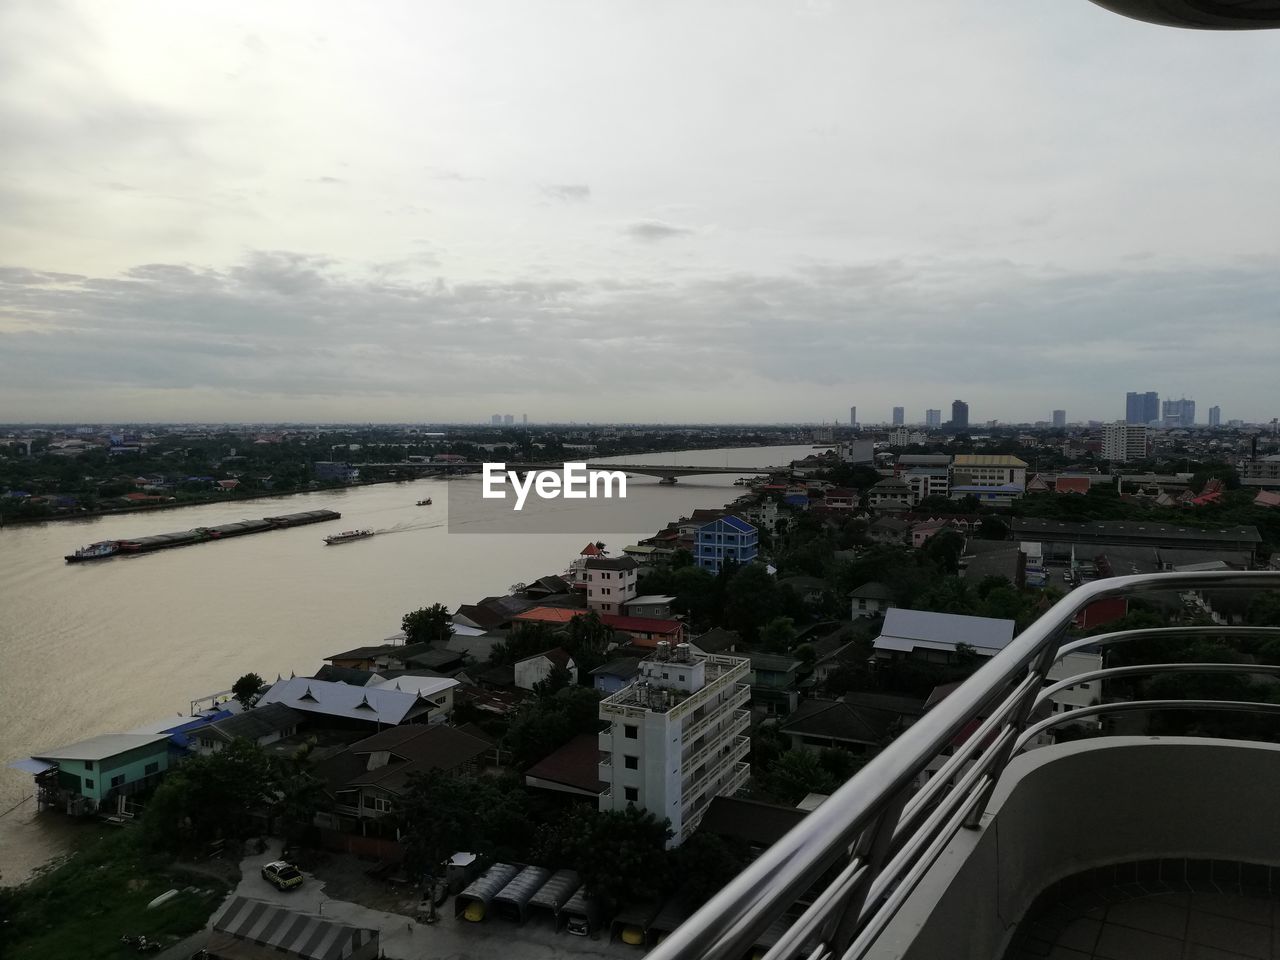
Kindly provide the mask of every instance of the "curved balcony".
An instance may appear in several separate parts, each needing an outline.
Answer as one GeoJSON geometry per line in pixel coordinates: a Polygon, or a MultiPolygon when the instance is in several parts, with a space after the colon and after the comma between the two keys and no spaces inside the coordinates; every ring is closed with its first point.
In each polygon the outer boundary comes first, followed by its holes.
{"type": "MultiPolygon", "coordinates": [[[[1162,663],[1104,668],[1051,683],[1048,672],[1062,657],[1085,646],[1195,638],[1280,640],[1280,628],[1182,627],[1126,631],[1069,642],[1066,635],[1077,613],[1101,598],[1225,588],[1280,589],[1280,572],[1172,573],[1107,579],[1081,587],[1062,600],[869,763],[650,954],[658,960],[695,957],[734,960],[754,951],[767,960],[1017,958],[1046,898],[1078,876],[1116,870],[1181,873],[1184,887],[1163,890],[1161,895],[1195,898],[1186,878],[1203,863],[1222,864],[1238,878],[1280,866],[1280,820],[1272,800],[1280,783],[1280,746],[1247,738],[1112,736],[1045,745],[1061,726],[1100,717],[1110,731],[1138,713],[1237,719],[1261,725],[1280,718],[1280,703],[1207,698],[1106,701],[1040,719],[1047,700],[1066,686],[1087,682],[1124,683],[1136,676],[1277,677],[1280,667],[1258,663],[1162,663]]],[[[1073,948],[1045,937],[1028,956],[1073,948]]],[[[1187,956],[1212,956],[1213,943],[1187,956]]],[[[1189,945],[1196,941],[1188,921],[1183,930],[1189,945]]],[[[1180,902],[1189,916],[1198,910],[1188,899],[1180,902]]],[[[1097,956],[1144,956],[1113,952],[1097,956]]]]}

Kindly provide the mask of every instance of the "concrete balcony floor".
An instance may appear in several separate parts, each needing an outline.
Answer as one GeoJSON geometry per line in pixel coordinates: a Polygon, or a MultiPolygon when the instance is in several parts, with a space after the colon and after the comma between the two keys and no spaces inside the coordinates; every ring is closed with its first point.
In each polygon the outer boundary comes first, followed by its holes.
{"type": "Polygon", "coordinates": [[[1035,919],[1025,922],[1005,960],[1219,960],[1280,960],[1280,898],[1258,891],[1203,889],[1192,891],[1149,892],[1134,890],[1117,886],[1077,900],[1074,905],[1062,904],[1035,919]]]}

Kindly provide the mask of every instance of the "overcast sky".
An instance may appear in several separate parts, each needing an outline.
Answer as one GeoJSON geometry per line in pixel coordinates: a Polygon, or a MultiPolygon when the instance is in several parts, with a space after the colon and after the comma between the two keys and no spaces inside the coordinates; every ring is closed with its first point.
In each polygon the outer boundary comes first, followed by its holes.
{"type": "Polygon", "coordinates": [[[1280,403],[1280,32],[1204,33],[1139,25],[1080,0],[645,0],[236,3],[12,0],[0,6],[0,420],[484,420],[494,411],[560,421],[798,421],[886,419],[901,404],[912,422],[963,397],[976,419],[1118,418],[1130,388],[1222,406],[1223,418],[1271,419],[1280,403]]]}

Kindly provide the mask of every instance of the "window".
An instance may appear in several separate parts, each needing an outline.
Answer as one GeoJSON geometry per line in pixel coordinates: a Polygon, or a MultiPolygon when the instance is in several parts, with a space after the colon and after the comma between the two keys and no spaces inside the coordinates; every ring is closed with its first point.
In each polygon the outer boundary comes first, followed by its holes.
{"type": "Polygon", "coordinates": [[[629,802],[636,802],[638,799],[638,788],[634,787],[624,787],[624,797],[629,802]]]}
{"type": "Polygon", "coordinates": [[[95,785],[95,781],[92,779],[85,779],[84,782],[86,789],[94,789],[95,785]]]}
{"type": "Polygon", "coordinates": [[[626,769],[638,769],[638,756],[624,755],[624,765],[626,769]]]}
{"type": "Polygon", "coordinates": [[[678,675],[678,680],[682,682],[685,681],[686,677],[683,673],[679,674],[678,675]]]}
{"type": "Polygon", "coordinates": [[[110,782],[111,788],[115,789],[123,786],[125,782],[125,776],[121,774],[112,777],[110,782]]]}
{"type": "Polygon", "coordinates": [[[364,796],[364,807],[379,813],[387,813],[391,811],[392,807],[391,803],[387,798],[376,796],[364,796]]]}
{"type": "Polygon", "coordinates": [[[84,763],[84,768],[87,770],[94,770],[94,761],[90,760],[86,760],[84,763]]]}
{"type": "Polygon", "coordinates": [[[638,739],[638,726],[633,724],[624,724],[623,731],[624,729],[624,737],[628,739],[638,739]]]}
{"type": "Polygon", "coordinates": [[[669,679],[669,673],[663,670],[662,675],[662,679],[666,680],[669,679]]]}
{"type": "Polygon", "coordinates": [[[144,769],[144,775],[150,776],[159,772],[159,763],[158,762],[152,762],[147,764],[144,769]]]}

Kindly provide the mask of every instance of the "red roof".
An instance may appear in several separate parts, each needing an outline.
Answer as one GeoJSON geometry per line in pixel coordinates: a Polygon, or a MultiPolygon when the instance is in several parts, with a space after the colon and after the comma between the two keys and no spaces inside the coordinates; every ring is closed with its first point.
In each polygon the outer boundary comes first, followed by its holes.
{"type": "Polygon", "coordinates": [[[586,556],[591,557],[603,555],[603,551],[593,543],[588,543],[585,548],[581,551],[580,556],[586,556]]]}
{"type": "Polygon", "coordinates": [[[1259,490],[1256,495],[1253,503],[1256,506],[1269,507],[1276,507],[1280,506],[1280,493],[1266,490],[1259,490]]]}
{"type": "Polygon", "coordinates": [[[1088,494],[1090,487],[1090,480],[1086,477],[1061,477],[1056,480],[1054,487],[1056,493],[1088,494]]]}
{"type": "Polygon", "coordinates": [[[680,633],[683,627],[682,621],[675,620],[607,614],[600,614],[600,618],[603,623],[613,629],[633,633],[651,633],[669,635],[680,633]]]}
{"type": "Polygon", "coordinates": [[[512,619],[516,621],[523,621],[557,623],[566,623],[587,611],[554,607],[539,606],[515,615],[512,619]]]}

